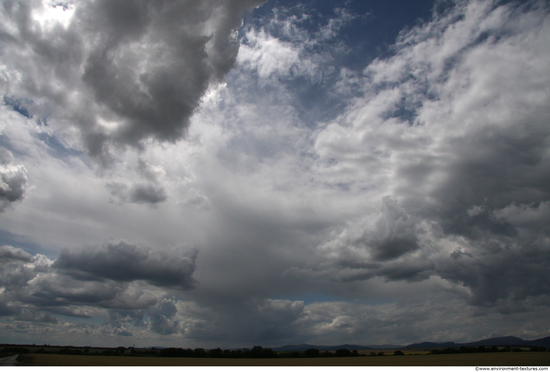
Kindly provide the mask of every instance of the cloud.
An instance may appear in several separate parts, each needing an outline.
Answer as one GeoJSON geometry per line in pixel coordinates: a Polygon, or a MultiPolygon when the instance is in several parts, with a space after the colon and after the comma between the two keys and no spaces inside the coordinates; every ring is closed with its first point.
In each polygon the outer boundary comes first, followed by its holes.
{"type": "Polygon", "coordinates": [[[376,224],[376,231],[368,238],[372,241],[368,242],[373,247],[374,258],[378,260],[389,260],[394,259],[402,255],[419,249],[418,239],[414,231],[415,227],[414,219],[410,216],[407,216],[403,210],[388,196],[383,199],[383,206],[381,212],[381,217],[376,224]]]}
{"type": "MultiPolygon", "coordinates": [[[[166,173],[162,167],[149,164],[141,158],[138,158],[134,171],[136,173],[137,179],[134,183],[130,184],[126,181],[130,178],[126,172],[126,180],[116,181],[111,181],[106,183],[106,188],[119,204],[127,203],[146,204],[154,206],[167,200],[168,196],[164,183],[166,177],[166,173]]],[[[122,171],[128,172],[128,168],[122,171]]]]}
{"type": "Polygon", "coordinates": [[[126,328],[129,324],[121,321],[121,314],[132,319],[131,326],[144,326],[143,317],[148,316],[151,331],[160,334],[169,334],[182,331],[177,326],[175,303],[166,290],[187,290],[193,288],[196,283],[192,277],[197,251],[181,245],[176,247],[171,251],[155,251],[137,246],[123,241],[112,241],[98,247],[89,247],[85,250],[62,250],[56,260],[52,261],[41,255],[32,256],[21,249],[8,246],[0,246],[0,285],[4,288],[0,295],[0,312],[2,316],[12,317],[15,322],[24,322],[59,324],[53,314],[76,317],[81,319],[103,317],[112,324],[114,334],[127,336],[132,333],[126,328]]]}
{"type": "Polygon", "coordinates": [[[143,280],[157,286],[172,286],[190,290],[195,285],[192,276],[195,269],[195,260],[199,251],[183,246],[177,246],[172,251],[156,250],[140,247],[125,241],[110,241],[98,247],[78,250],[62,249],[52,268],[76,278],[85,278],[89,280],[97,280],[108,279],[121,282],[127,282],[137,280],[143,280]]]}
{"type": "Polygon", "coordinates": [[[151,329],[155,332],[160,334],[167,335],[175,333],[178,331],[178,326],[179,322],[173,319],[177,312],[177,308],[174,300],[165,299],[157,305],[156,309],[151,313],[150,318],[150,323],[151,329]]]}
{"type": "MultiPolygon", "coordinates": [[[[105,21],[113,40],[94,30],[100,39],[82,43],[79,35],[58,72],[79,88],[60,93],[59,107],[70,107],[68,117],[36,98],[18,103],[34,115],[32,120],[7,104],[2,109],[7,125],[0,139],[25,168],[34,187],[20,207],[0,215],[5,230],[43,245],[55,262],[11,247],[0,251],[2,287],[0,312],[8,322],[0,325],[5,334],[60,339],[70,332],[74,339],[118,346],[130,333],[137,344],[174,346],[223,347],[277,346],[288,343],[404,343],[422,340],[457,341],[512,334],[528,339],[545,336],[550,298],[547,291],[549,186],[549,67],[548,8],[543,2],[513,3],[475,0],[448,3],[430,19],[404,29],[386,57],[347,66],[345,61],[355,47],[341,30],[354,27],[355,14],[334,13],[334,23],[305,5],[287,10],[268,10],[239,30],[242,43],[234,69],[225,75],[226,84],[210,86],[191,118],[187,140],[173,143],[168,134],[174,127],[153,129],[131,118],[134,113],[130,97],[139,97],[134,66],[124,75],[123,62],[143,52],[161,26],[152,19],[124,14],[120,27],[105,21]],[[138,151],[111,151],[113,166],[96,175],[84,156],[54,156],[43,132],[61,139],[65,149],[77,149],[80,136],[94,140],[102,154],[113,144],[143,147],[138,151]],[[97,245],[97,236],[131,237],[136,243],[116,239],[97,245]],[[94,99],[106,84],[123,91],[94,99]],[[201,247],[199,252],[185,247],[166,249],[181,240],[201,247]],[[81,81],[85,69],[99,81],[81,81]],[[59,318],[58,324],[42,322],[48,314],[59,318]],[[78,115],[76,131],[68,121],[76,111],[78,115]],[[48,127],[35,124],[48,114],[48,127]],[[73,69],[71,58],[79,61],[82,71],[73,69]],[[118,72],[114,81],[101,80],[118,72]],[[90,106],[78,105],[85,97],[90,106]]],[[[93,25],[105,3],[88,5],[90,22],[77,7],[56,10],[68,14],[59,27],[61,45],[68,31],[93,25]]],[[[190,27],[216,27],[224,16],[207,13],[213,3],[205,2],[202,21],[194,18],[183,42],[205,34],[190,27]]],[[[10,59],[4,86],[18,87],[10,59]]],[[[39,22],[49,36],[56,23],[43,16],[39,22]]],[[[35,63],[18,57],[21,72],[35,63]]],[[[29,97],[14,90],[6,97],[29,97]]],[[[138,89],[152,87],[153,78],[138,89]]]]}
{"type": "Polygon", "coordinates": [[[40,313],[34,309],[28,310],[30,309],[22,309],[21,311],[15,319],[21,321],[26,321],[39,322],[53,324],[57,324],[58,322],[57,318],[56,318],[49,313],[40,313]]]}
{"type": "Polygon", "coordinates": [[[21,249],[5,245],[0,247],[0,260],[4,261],[8,261],[15,260],[13,261],[32,262],[32,256],[26,252],[21,249]]]}
{"type": "Polygon", "coordinates": [[[402,33],[395,47],[395,55],[388,59],[377,59],[365,69],[364,94],[343,114],[318,134],[315,146],[323,171],[334,184],[345,182],[350,186],[367,190],[362,196],[376,200],[382,192],[387,192],[396,202],[385,199],[385,211],[376,223],[374,213],[366,213],[362,220],[351,222],[333,239],[319,246],[319,252],[341,266],[341,271],[320,263],[316,273],[304,269],[303,274],[317,275],[323,272],[341,280],[367,280],[380,275],[388,280],[423,279],[436,275],[471,289],[470,301],[478,305],[493,306],[500,301],[519,301],[531,296],[545,296],[542,286],[544,274],[534,274],[544,267],[547,232],[538,221],[545,215],[549,195],[547,145],[550,135],[547,124],[549,96],[537,79],[546,81],[548,53],[542,52],[550,40],[545,36],[547,9],[541,2],[533,2],[527,7],[511,4],[499,6],[487,1],[462,1],[429,22],[402,33]],[[412,252],[411,258],[396,265],[372,265],[378,260],[391,260],[412,252]],[[451,248],[450,242],[457,242],[463,248],[451,248]]]}
{"type": "Polygon", "coordinates": [[[130,187],[124,183],[118,182],[111,182],[106,185],[112,196],[116,197],[121,202],[128,202],[140,204],[147,204],[154,205],[158,203],[164,202],[167,198],[166,192],[162,186],[149,183],[140,183],[134,184],[130,187]]]}
{"type": "Polygon", "coordinates": [[[186,133],[190,118],[210,84],[219,83],[234,65],[239,46],[234,34],[244,12],[264,2],[255,0],[234,0],[225,2],[213,1],[171,3],[150,1],[132,2],[91,1],[65,4],[51,1],[33,2],[17,2],[6,4],[2,16],[4,70],[2,86],[8,104],[26,116],[48,117],[48,124],[63,130],[77,129],[89,154],[106,162],[113,161],[108,152],[112,145],[129,145],[140,148],[144,139],[152,138],[161,141],[176,141],[186,133]],[[24,107],[18,102],[22,99],[29,103],[24,107]]]}
{"type": "Polygon", "coordinates": [[[13,157],[10,151],[9,151],[0,146],[0,212],[2,212],[13,203],[24,199],[25,195],[27,181],[26,170],[25,166],[11,164],[13,157]]]}

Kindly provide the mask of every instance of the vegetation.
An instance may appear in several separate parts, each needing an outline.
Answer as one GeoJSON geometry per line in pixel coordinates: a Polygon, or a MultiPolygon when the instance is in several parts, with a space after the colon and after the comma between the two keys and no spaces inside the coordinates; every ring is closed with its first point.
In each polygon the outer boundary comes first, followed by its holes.
{"type": "Polygon", "coordinates": [[[0,354],[5,357],[19,353],[18,361],[28,365],[46,365],[117,366],[217,366],[259,365],[300,366],[410,366],[416,365],[455,366],[512,365],[521,366],[550,365],[550,350],[540,347],[526,348],[522,349],[509,347],[471,347],[449,348],[441,350],[390,350],[362,351],[343,349],[332,351],[321,351],[315,348],[311,348],[304,351],[275,352],[271,349],[255,346],[251,349],[243,349],[223,350],[219,348],[208,350],[198,348],[194,349],[172,348],[140,348],[128,347],[106,348],[40,345],[0,345],[0,354]]]}
{"type": "Polygon", "coordinates": [[[105,356],[49,354],[27,354],[31,359],[28,365],[43,366],[548,366],[550,362],[550,352],[531,352],[527,351],[519,353],[481,353],[405,355],[401,356],[387,355],[383,357],[356,357],[304,358],[165,358],[143,356],[139,357],[131,356],[105,356]]]}
{"type": "Polygon", "coordinates": [[[216,349],[206,350],[199,348],[195,349],[169,348],[160,350],[157,356],[164,357],[177,357],[200,358],[307,358],[330,357],[347,357],[360,356],[357,350],[340,349],[333,352],[327,351],[321,352],[319,349],[311,348],[304,351],[279,352],[275,352],[271,349],[260,346],[255,346],[251,349],[238,349],[226,350],[216,349]]]}

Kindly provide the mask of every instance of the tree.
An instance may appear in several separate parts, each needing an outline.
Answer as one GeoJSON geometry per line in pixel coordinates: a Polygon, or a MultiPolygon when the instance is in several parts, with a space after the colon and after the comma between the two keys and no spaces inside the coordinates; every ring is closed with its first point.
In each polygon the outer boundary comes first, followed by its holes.
{"type": "Polygon", "coordinates": [[[312,348],[308,349],[303,353],[305,357],[319,357],[320,353],[320,350],[315,348],[312,348]]]}

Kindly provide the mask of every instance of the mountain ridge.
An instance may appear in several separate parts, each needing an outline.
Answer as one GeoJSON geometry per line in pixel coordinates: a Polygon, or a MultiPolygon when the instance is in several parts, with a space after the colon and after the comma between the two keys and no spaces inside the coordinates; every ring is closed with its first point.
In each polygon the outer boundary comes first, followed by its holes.
{"type": "Polygon", "coordinates": [[[334,351],[339,349],[358,350],[396,349],[401,348],[405,349],[424,348],[442,348],[457,347],[496,346],[532,347],[543,347],[550,348],[550,337],[546,337],[533,340],[526,340],[513,336],[498,337],[485,339],[464,343],[458,343],[450,341],[446,342],[423,342],[406,345],[351,345],[347,344],[339,345],[316,345],[308,344],[286,345],[272,348],[273,351],[304,351],[313,348],[323,351],[334,351]]]}

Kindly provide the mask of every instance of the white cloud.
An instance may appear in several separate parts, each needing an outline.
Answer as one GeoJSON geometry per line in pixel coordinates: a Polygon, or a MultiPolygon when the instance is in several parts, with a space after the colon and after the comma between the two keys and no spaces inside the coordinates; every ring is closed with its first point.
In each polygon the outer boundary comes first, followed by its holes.
{"type": "Polygon", "coordinates": [[[237,61],[251,69],[257,70],[260,77],[264,79],[274,75],[281,76],[290,75],[293,69],[303,69],[299,54],[299,50],[294,49],[291,43],[286,43],[265,33],[265,31],[261,30],[257,33],[247,33],[248,44],[241,46],[241,50],[238,56],[237,61]]]}

